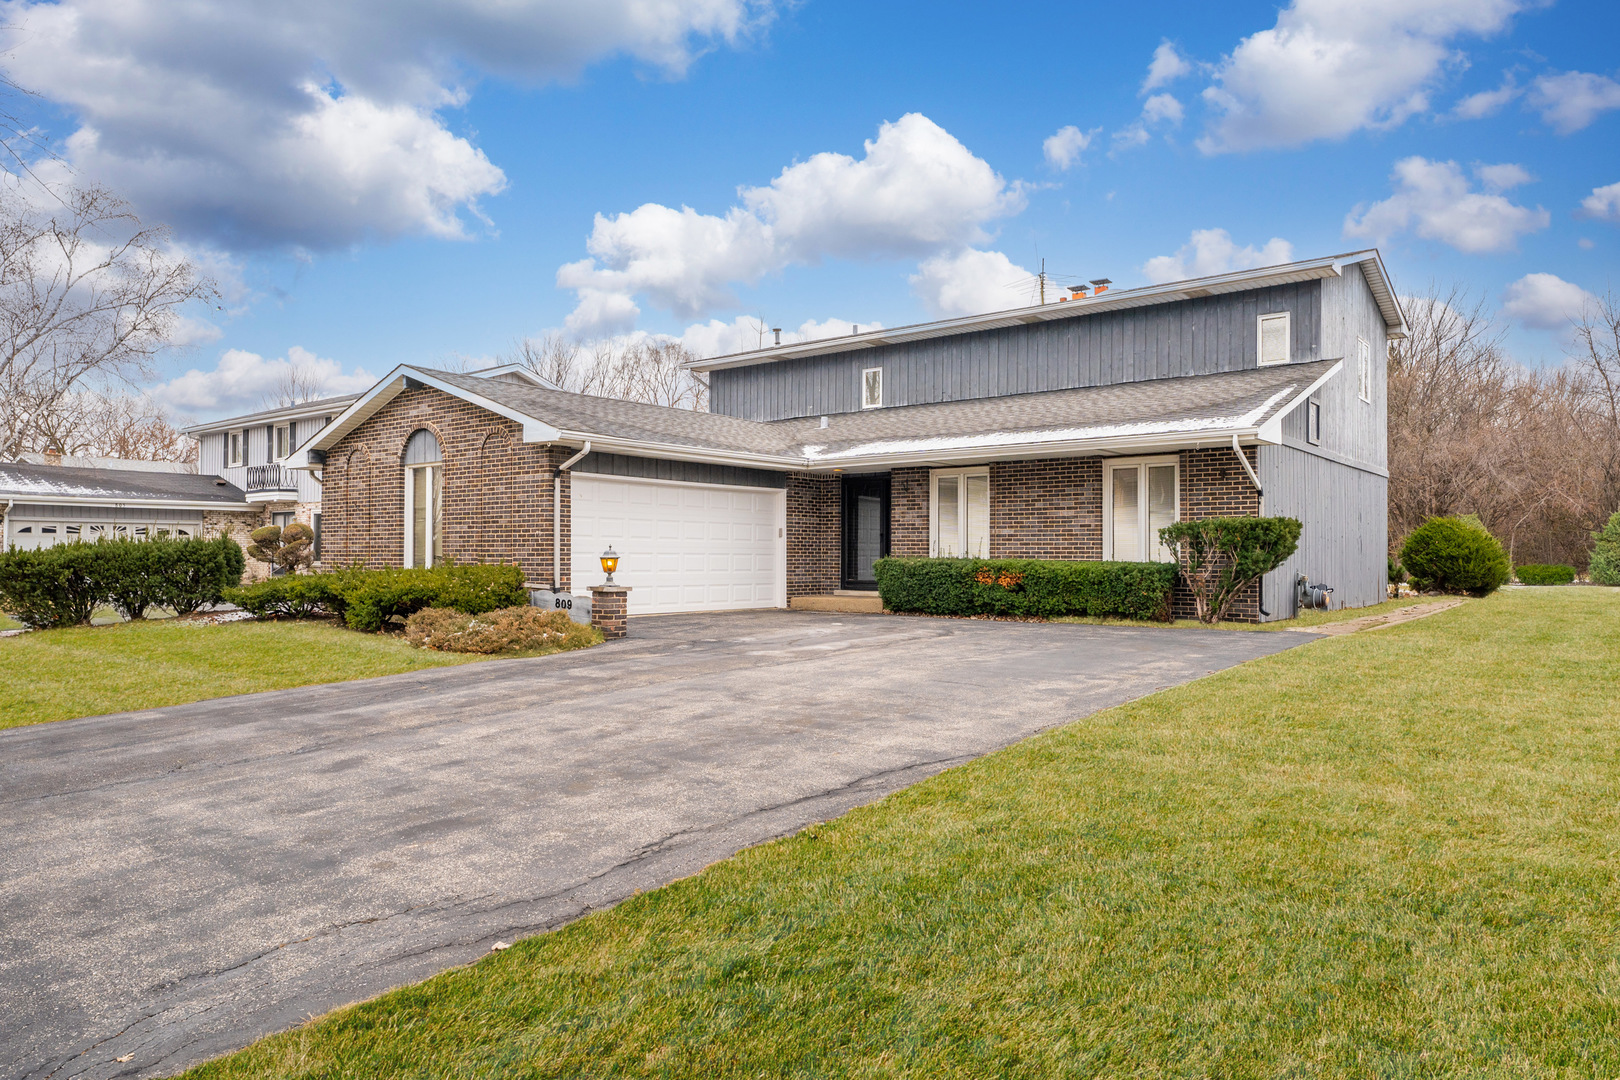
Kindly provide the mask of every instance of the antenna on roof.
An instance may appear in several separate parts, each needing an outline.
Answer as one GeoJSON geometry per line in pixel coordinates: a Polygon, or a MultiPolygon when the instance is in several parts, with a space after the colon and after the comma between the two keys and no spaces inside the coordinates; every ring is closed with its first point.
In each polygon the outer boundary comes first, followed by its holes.
{"type": "Polygon", "coordinates": [[[1046,282],[1045,261],[1043,257],[1040,262],[1040,270],[1038,275],[1039,285],[1039,304],[1045,305],[1045,288],[1046,282]]]}

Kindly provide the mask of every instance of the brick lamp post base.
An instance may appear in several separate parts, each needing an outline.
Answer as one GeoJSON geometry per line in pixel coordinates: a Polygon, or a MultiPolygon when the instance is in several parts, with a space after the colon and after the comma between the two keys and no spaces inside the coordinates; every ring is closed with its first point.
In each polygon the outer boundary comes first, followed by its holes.
{"type": "Polygon", "coordinates": [[[605,639],[624,638],[627,634],[627,604],[630,587],[614,585],[610,586],[592,586],[587,589],[592,595],[591,623],[601,631],[605,639]]]}

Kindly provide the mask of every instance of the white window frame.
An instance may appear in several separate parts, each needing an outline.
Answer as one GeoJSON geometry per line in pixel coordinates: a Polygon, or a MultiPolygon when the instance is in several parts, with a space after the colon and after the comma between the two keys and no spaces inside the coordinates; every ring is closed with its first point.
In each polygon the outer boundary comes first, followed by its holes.
{"type": "Polygon", "coordinates": [[[1257,318],[1257,334],[1256,347],[1257,365],[1262,366],[1273,366],[1291,362],[1291,312],[1285,312],[1260,314],[1257,318]],[[1265,323],[1281,319],[1284,328],[1283,339],[1285,345],[1283,358],[1279,360],[1265,360],[1263,348],[1265,323]]]}
{"type": "Polygon", "coordinates": [[[1175,499],[1173,521],[1180,521],[1180,460],[1178,454],[1129,458],[1103,458],[1103,560],[1108,561],[1174,561],[1157,557],[1160,546],[1156,537],[1148,538],[1148,479],[1147,468],[1151,466],[1174,466],[1176,470],[1174,483],[1175,499]],[[1150,547],[1151,555],[1145,556],[1140,550],[1126,559],[1115,554],[1113,542],[1113,504],[1112,487],[1114,470],[1133,466],[1138,469],[1138,500],[1139,534],[1150,547]]]}
{"type": "Polygon", "coordinates": [[[983,477],[986,481],[987,503],[987,523],[986,546],[990,541],[988,522],[990,503],[994,495],[990,490],[988,465],[962,468],[934,469],[930,471],[929,520],[929,557],[940,557],[939,537],[939,480],[943,477],[959,477],[959,505],[958,524],[960,532],[959,541],[963,557],[978,558],[990,558],[988,550],[981,555],[970,555],[967,551],[967,514],[965,497],[967,477],[983,477]]]}
{"type": "Polygon", "coordinates": [[[245,430],[235,430],[225,432],[225,459],[226,467],[242,467],[245,463],[245,455],[246,447],[245,430]]]}
{"type": "Polygon", "coordinates": [[[1306,442],[1311,445],[1320,445],[1322,440],[1322,410],[1320,401],[1313,398],[1307,400],[1305,418],[1305,434],[1306,442]]]}
{"type": "Polygon", "coordinates": [[[860,394],[861,395],[862,409],[881,408],[883,404],[883,369],[879,367],[862,369],[860,394]],[[877,391],[876,400],[870,399],[867,394],[870,377],[876,375],[877,391]]]}
{"type": "Polygon", "coordinates": [[[1370,404],[1373,400],[1371,351],[1370,344],[1363,338],[1357,337],[1358,357],[1358,380],[1359,396],[1362,401],[1370,404]]]}
{"type": "MultiPolygon", "coordinates": [[[[438,461],[404,467],[404,511],[402,524],[404,540],[404,568],[414,567],[414,473],[420,470],[437,468],[442,470],[444,462],[438,461]]],[[[428,503],[425,516],[428,526],[427,545],[428,549],[424,556],[424,567],[429,568],[434,565],[433,558],[433,484],[425,485],[428,503]]]]}
{"type": "Polygon", "coordinates": [[[276,461],[283,461],[290,454],[292,449],[290,424],[279,424],[273,426],[272,437],[272,449],[271,460],[276,461]]]}

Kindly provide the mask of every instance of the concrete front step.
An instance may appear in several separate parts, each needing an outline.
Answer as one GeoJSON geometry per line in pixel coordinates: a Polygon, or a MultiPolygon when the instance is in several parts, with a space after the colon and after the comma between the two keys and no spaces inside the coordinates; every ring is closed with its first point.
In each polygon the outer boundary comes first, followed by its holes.
{"type": "Polygon", "coordinates": [[[880,596],[876,593],[841,592],[833,595],[803,596],[791,598],[789,604],[790,609],[840,612],[883,612],[883,605],[880,596]]]}

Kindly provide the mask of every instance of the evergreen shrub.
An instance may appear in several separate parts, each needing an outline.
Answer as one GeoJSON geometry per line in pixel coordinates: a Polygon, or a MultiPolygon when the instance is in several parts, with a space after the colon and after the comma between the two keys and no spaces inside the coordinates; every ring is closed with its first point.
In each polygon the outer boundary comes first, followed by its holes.
{"type": "Polygon", "coordinates": [[[880,559],[873,565],[884,606],[893,611],[962,616],[981,614],[1048,617],[1070,615],[1168,620],[1170,595],[1176,573],[1175,564],[1019,559],[894,558],[880,559]]]}
{"type": "Polygon", "coordinates": [[[1484,596],[1501,587],[1510,579],[1510,563],[1504,547],[1474,516],[1464,517],[1432,517],[1415,529],[1402,546],[1401,559],[1416,586],[1424,590],[1484,596]]]}
{"type": "Polygon", "coordinates": [[[260,617],[305,617],[316,614],[341,615],[352,629],[376,632],[395,619],[405,619],[424,608],[445,608],[472,615],[529,604],[520,569],[507,565],[447,565],[430,568],[395,568],[371,571],[355,568],[317,574],[280,576],[229,592],[227,600],[260,617]]]}
{"type": "Polygon", "coordinates": [[[1620,511],[1616,511],[1603,528],[1592,533],[1595,544],[1589,563],[1589,576],[1594,583],[1620,586],[1620,511]]]}
{"type": "Polygon", "coordinates": [[[1181,572],[1194,599],[1199,620],[1211,625],[1224,619],[1244,588],[1283,563],[1296,551],[1303,524],[1292,517],[1215,517],[1173,523],[1159,531],[1160,542],[1178,553],[1181,572]]]}
{"type": "Polygon", "coordinates": [[[1515,569],[1515,575],[1521,584],[1538,586],[1555,585],[1566,585],[1572,583],[1577,575],[1574,567],[1565,565],[1527,564],[1519,566],[1515,569]]]}
{"type": "Polygon", "coordinates": [[[151,607],[163,607],[182,615],[221,601],[225,590],[238,584],[245,563],[239,546],[230,538],[200,539],[159,537],[150,539],[103,539],[93,543],[79,541],[30,550],[15,548],[0,554],[0,607],[33,629],[86,624],[98,606],[112,603],[128,618],[141,618],[151,607]]]}

